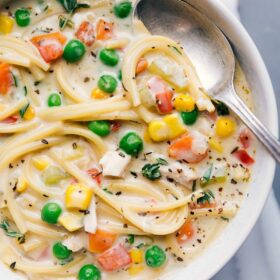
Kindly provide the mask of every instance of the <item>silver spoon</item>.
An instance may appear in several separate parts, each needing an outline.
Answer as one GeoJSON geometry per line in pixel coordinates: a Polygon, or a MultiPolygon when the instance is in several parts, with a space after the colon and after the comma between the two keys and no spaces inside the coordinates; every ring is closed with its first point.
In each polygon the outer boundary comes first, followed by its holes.
{"type": "Polygon", "coordinates": [[[167,36],[181,43],[195,66],[202,83],[212,97],[223,102],[247,125],[260,141],[267,149],[277,162],[280,162],[280,144],[278,140],[256,117],[247,107],[235,92],[233,81],[235,72],[235,57],[232,49],[227,39],[219,28],[204,15],[183,0],[138,0],[134,10],[134,16],[143,22],[146,27],[154,34],[167,36]]]}

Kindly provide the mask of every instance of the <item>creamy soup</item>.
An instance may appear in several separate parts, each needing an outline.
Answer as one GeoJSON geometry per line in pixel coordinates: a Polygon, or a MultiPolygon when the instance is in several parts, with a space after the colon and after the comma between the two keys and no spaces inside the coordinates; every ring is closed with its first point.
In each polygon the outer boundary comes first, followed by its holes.
{"type": "MultiPolygon", "coordinates": [[[[149,34],[141,22],[132,21],[133,2],[122,1],[32,0],[28,1],[14,1],[0,11],[0,178],[0,234],[1,260],[12,270],[30,279],[72,279],[87,280],[110,279],[157,279],[187,265],[194,260],[235,216],[245,195],[255,157],[254,140],[250,132],[230,111],[225,104],[210,98],[202,85],[193,65],[180,43],[165,37],[149,34]]],[[[241,69],[237,66],[236,88],[247,104],[251,106],[251,95],[241,69]]]]}

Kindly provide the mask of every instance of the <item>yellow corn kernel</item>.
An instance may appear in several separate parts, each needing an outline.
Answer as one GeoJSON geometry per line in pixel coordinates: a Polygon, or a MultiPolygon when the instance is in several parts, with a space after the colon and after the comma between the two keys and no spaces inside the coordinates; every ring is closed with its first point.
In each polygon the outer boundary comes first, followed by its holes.
{"type": "Polygon", "coordinates": [[[153,121],[149,124],[148,128],[148,132],[151,139],[156,142],[159,142],[168,140],[169,130],[169,129],[166,123],[160,120],[158,121],[153,121]]]}
{"type": "Polygon", "coordinates": [[[33,107],[32,106],[28,106],[28,107],[23,117],[25,120],[32,120],[35,116],[35,111],[33,107]]]}
{"type": "Polygon", "coordinates": [[[186,130],[186,129],[182,122],[182,121],[177,114],[172,114],[167,116],[163,119],[169,128],[169,139],[171,140],[176,138],[180,136],[187,131],[186,130]]]}
{"type": "Polygon", "coordinates": [[[189,95],[183,94],[179,94],[175,99],[173,104],[176,110],[180,112],[190,112],[194,110],[195,108],[195,102],[193,98],[189,95]]]}
{"type": "Polygon", "coordinates": [[[224,150],[223,146],[221,145],[217,139],[213,138],[212,137],[209,141],[209,144],[210,148],[220,153],[222,153],[224,150]]]}
{"type": "Polygon", "coordinates": [[[87,186],[80,184],[73,184],[69,186],[68,187],[66,191],[65,198],[66,207],[71,209],[75,208],[76,209],[83,210],[87,210],[90,204],[92,197],[93,193],[92,192],[87,186]]]}
{"type": "Polygon", "coordinates": [[[20,193],[24,192],[27,188],[27,182],[23,176],[22,176],[20,177],[19,177],[16,189],[16,191],[20,193]]]}
{"type": "Polygon", "coordinates": [[[143,136],[145,142],[148,143],[152,143],[152,140],[149,134],[149,133],[148,129],[146,129],[143,136]]]}
{"type": "Polygon", "coordinates": [[[92,92],[91,97],[94,99],[103,99],[108,97],[109,95],[105,92],[99,89],[100,88],[95,88],[92,92]]]}
{"type": "Polygon", "coordinates": [[[50,163],[49,162],[46,158],[45,156],[37,156],[32,158],[32,162],[36,169],[40,170],[41,171],[45,169],[49,166],[50,163]]]}
{"type": "Polygon", "coordinates": [[[216,125],[215,129],[216,135],[222,138],[228,137],[234,133],[236,129],[236,123],[232,118],[228,117],[221,117],[216,121],[216,125]]]}
{"type": "Polygon", "coordinates": [[[13,19],[10,17],[6,15],[1,14],[0,17],[0,32],[4,34],[8,34],[11,33],[11,32],[13,28],[14,23],[14,19],[13,19]]]}
{"type": "Polygon", "coordinates": [[[144,268],[143,265],[132,265],[128,270],[128,271],[130,275],[130,276],[134,276],[138,275],[141,271],[143,271],[144,268]]]}
{"type": "Polygon", "coordinates": [[[139,249],[134,248],[130,250],[130,256],[132,260],[132,261],[134,264],[138,264],[142,263],[143,259],[143,251],[139,249]]]}
{"type": "Polygon", "coordinates": [[[64,212],[59,218],[59,220],[58,220],[61,225],[69,231],[72,232],[76,231],[82,228],[83,226],[83,216],[81,215],[76,214],[67,212],[64,212]]]}

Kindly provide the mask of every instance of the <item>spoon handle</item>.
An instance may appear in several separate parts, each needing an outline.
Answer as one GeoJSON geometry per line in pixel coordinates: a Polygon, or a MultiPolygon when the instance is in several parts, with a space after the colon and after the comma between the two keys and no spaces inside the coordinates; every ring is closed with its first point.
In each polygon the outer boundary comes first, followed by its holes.
{"type": "Polygon", "coordinates": [[[279,164],[280,162],[280,142],[259,120],[248,108],[244,103],[237,95],[233,89],[234,93],[224,95],[227,96],[224,101],[226,105],[228,105],[242,121],[246,124],[259,140],[266,148],[279,164]]]}

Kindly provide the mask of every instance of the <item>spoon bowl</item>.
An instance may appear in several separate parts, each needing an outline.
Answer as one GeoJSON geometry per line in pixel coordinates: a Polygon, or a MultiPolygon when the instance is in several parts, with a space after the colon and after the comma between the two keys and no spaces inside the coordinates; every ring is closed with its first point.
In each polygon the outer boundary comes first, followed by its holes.
{"type": "Polygon", "coordinates": [[[202,83],[205,88],[212,97],[223,102],[246,124],[275,159],[280,163],[280,144],[277,139],[256,117],[246,106],[236,93],[234,87],[233,82],[235,71],[235,57],[233,51],[229,42],[222,32],[208,17],[197,10],[191,5],[185,1],[181,0],[139,0],[136,4],[134,11],[134,16],[143,22],[147,29],[154,34],[163,35],[171,38],[181,44],[194,65],[202,83]]]}

